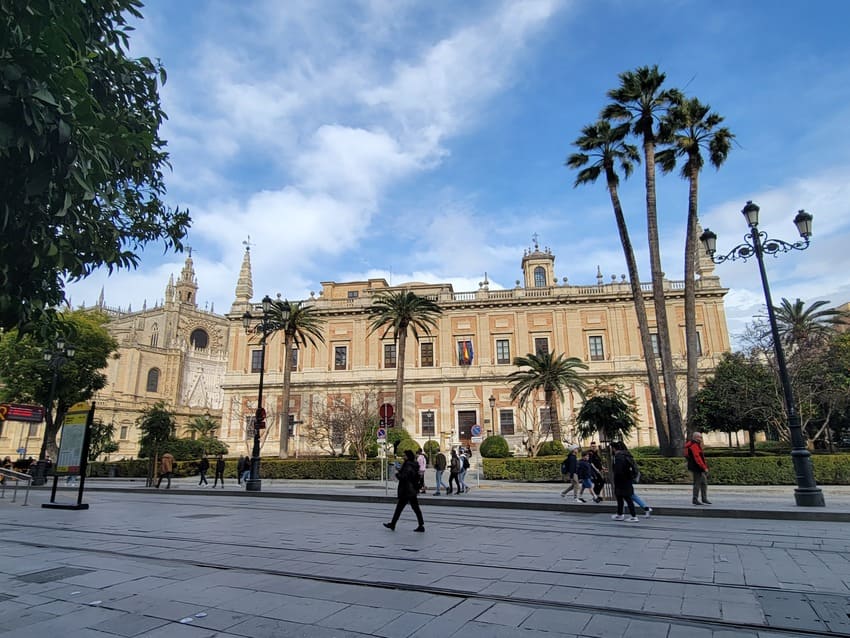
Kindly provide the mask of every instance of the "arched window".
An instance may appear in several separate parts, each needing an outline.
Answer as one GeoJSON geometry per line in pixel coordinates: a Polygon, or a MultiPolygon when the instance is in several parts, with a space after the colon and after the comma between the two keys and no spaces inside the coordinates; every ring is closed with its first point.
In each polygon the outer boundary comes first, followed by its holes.
{"type": "Polygon", "coordinates": [[[158,343],[158,324],[155,322],[152,326],[151,331],[150,343],[151,347],[157,347],[158,343]]]}
{"type": "Polygon", "coordinates": [[[534,269],[534,287],[546,287],[546,278],[545,269],[541,266],[539,266],[534,269]]]}
{"type": "Polygon", "coordinates": [[[157,392],[158,388],[158,383],[160,374],[160,370],[157,368],[151,368],[148,373],[147,377],[147,381],[146,392],[157,392]]]}
{"type": "Polygon", "coordinates": [[[200,328],[193,330],[190,336],[190,343],[195,349],[202,350],[206,349],[210,340],[206,331],[200,328]]]}

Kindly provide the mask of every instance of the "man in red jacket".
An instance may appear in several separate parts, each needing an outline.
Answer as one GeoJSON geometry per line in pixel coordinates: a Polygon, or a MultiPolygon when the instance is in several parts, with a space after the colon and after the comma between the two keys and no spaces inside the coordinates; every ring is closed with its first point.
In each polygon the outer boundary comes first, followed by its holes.
{"type": "Polygon", "coordinates": [[[687,466],[693,477],[693,497],[692,501],[693,505],[710,505],[711,503],[707,498],[707,477],[709,470],[703,453],[702,442],[702,434],[699,432],[694,432],[685,446],[685,456],[687,459],[687,466]]]}

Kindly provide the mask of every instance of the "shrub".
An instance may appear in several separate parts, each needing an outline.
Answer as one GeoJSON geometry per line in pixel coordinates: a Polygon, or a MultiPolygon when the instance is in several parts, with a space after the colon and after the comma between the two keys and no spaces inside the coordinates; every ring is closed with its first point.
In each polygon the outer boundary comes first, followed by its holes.
{"type": "Polygon", "coordinates": [[[510,456],[510,450],[506,439],[498,435],[494,435],[486,438],[482,443],[480,447],[480,453],[482,457],[489,458],[506,458],[510,456]]]}
{"type": "Polygon", "coordinates": [[[397,457],[403,455],[405,450],[410,450],[415,453],[420,449],[420,445],[413,439],[407,438],[400,441],[397,448],[396,453],[397,457]]]}
{"type": "Polygon", "coordinates": [[[561,456],[567,453],[566,452],[563,443],[559,441],[546,441],[540,446],[537,456],[561,456]]]}
{"type": "Polygon", "coordinates": [[[427,440],[423,446],[423,450],[428,460],[430,466],[437,454],[441,450],[438,442],[434,440],[427,440]]]}
{"type": "MultiPolygon", "coordinates": [[[[229,452],[227,445],[215,439],[192,440],[194,439],[182,438],[184,439],[173,439],[159,444],[159,455],[167,451],[171,453],[177,461],[196,460],[201,458],[205,450],[208,456],[212,457],[220,453],[225,455],[229,452]]],[[[139,452],[139,458],[151,458],[153,454],[152,446],[142,445],[139,452]]]]}

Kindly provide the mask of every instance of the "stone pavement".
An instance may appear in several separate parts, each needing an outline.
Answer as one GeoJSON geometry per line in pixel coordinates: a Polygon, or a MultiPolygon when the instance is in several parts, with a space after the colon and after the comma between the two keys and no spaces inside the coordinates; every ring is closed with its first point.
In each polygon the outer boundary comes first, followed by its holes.
{"type": "MultiPolygon", "coordinates": [[[[124,636],[254,636],[512,637],[653,636],[698,638],[712,636],[850,636],[850,526],[836,522],[675,515],[698,509],[680,503],[688,488],[641,486],[644,497],[666,514],[630,523],[612,521],[606,506],[564,506],[555,486],[484,485],[462,496],[423,498],[427,532],[417,535],[412,513],[406,510],[395,533],[379,525],[392,514],[392,504],[376,483],[263,482],[263,493],[250,495],[229,484],[224,490],[195,490],[193,479],[180,479],[171,490],[151,490],[127,481],[89,480],[84,500],[91,508],[83,511],[43,509],[49,490],[32,490],[27,507],[1,499],[0,548],[6,585],[0,594],[0,633],[86,638],[124,636]]],[[[717,489],[710,492],[717,512],[733,497],[758,514],[780,516],[793,507],[793,488],[717,489]]],[[[828,487],[826,511],[850,513],[850,489],[828,487]]],[[[63,487],[56,500],[70,503],[74,492],[63,487]]]]}

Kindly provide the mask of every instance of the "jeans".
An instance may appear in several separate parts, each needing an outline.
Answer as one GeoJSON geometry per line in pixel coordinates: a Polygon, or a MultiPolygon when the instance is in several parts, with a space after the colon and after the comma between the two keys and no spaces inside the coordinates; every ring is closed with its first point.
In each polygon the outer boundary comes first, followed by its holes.
{"type": "Polygon", "coordinates": [[[436,486],[435,491],[439,494],[441,486],[448,492],[448,487],[442,480],[443,475],[445,470],[435,470],[435,478],[436,486]]]}
{"type": "Polygon", "coordinates": [[[644,510],[648,510],[650,509],[643,500],[637,493],[633,493],[632,498],[633,502],[644,510]]]}
{"type": "Polygon", "coordinates": [[[468,470],[464,469],[459,473],[458,478],[460,485],[460,487],[461,491],[465,491],[467,488],[465,481],[465,478],[468,470]]]}

